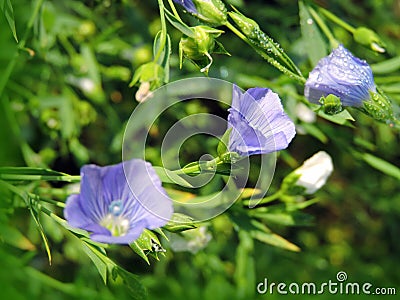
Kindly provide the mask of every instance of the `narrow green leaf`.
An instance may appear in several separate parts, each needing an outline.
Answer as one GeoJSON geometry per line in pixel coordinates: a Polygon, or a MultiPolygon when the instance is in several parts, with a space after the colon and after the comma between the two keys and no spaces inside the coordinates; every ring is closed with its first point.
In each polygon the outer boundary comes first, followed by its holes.
{"type": "Polygon", "coordinates": [[[13,35],[13,36],[17,43],[18,43],[18,41],[15,24],[13,8],[11,2],[11,0],[0,0],[0,7],[2,10],[5,16],[13,35]]]}
{"type": "Polygon", "coordinates": [[[127,271],[117,266],[113,269],[117,271],[115,272],[120,276],[124,283],[124,284],[128,289],[130,296],[135,300],[142,300],[147,299],[147,293],[144,287],[140,282],[139,280],[139,276],[138,276],[127,271]]]}
{"type": "Polygon", "coordinates": [[[328,138],[318,127],[313,124],[309,123],[302,123],[301,125],[306,131],[306,132],[320,141],[325,144],[328,142],[328,138]]]}
{"type": "Polygon", "coordinates": [[[163,228],[168,231],[173,232],[181,232],[187,230],[196,228],[193,218],[190,217],[184,214],[178,213],[174,213],[169,221],[163,228]]]}
{"type": "Polygon", "coordinates": [[[400,180],[400,168],[386,161],[371,154],[367,153],[363,153],[362,155],[362,159],[366,162],[372,167],[382,172],[399,180],[400,180]]]}
{"type": "MultiPolygon", "coordinates": [[[[166,44],[165,44],[161,54],[157,62],[163,69],[164,71],[164,81],[166,84],[169,80],[169,64],[171,52],[172,52],[171,47],[171,41],[169,35],[167,34],[166,40],[166,44]]],[[[154,40],[153,49],[153,55],[155,56],[158,51],[160,47],[160,45],[162,33],[163,32],[159,31],[156,36],[154,40]]]]}
{"type": "Polygon", "coordinates": [[[38,230],[41,236],[44,243],[45,249],[48,256],[49,263],[51,266],[52,258],[51,253],[47,237],[42,226],[39,219],[39,214],[36,207],[32,204],[34,204],[34,199],[27,195],[27,204],[29,208],[31,214],[38,230]]]}
{"type": "Polygon", "coordinates": [[[347,121],[355,121],[354,119],[348,111],[348,110],[345,109],[341,112],[337,114],[333,115],[326,114],[322,109],[319,109],[317,112],[318,116],[319,116],[339,125],[343,125],[351,127],[352,125],[347,121]]]}
{"type": "Polygon", "coordinates": [[[385,74],[393,72],[400,69],[400,56],[396,56],[396,57],[384,60],[384,61],[374,64],[371,65],[371,68],[374,74],[385,74]]]}
{"type": "Polygon", "coordinates": [[[228,148],[230,135],[232,131],[233,128],[229,128],[224,134],[221,138],[218,144],[217,149],[217,153],[220,157],[227,152],[228,152],[228,148]]]}
{"type": "Polygon", "coordinates": [[[307,54],[312,66],[315,66],[319,60],[327,55],[327,49],[326,44],[317,26],[311,16],[308,10],[306,5],[301,1],[299,1],[299,10],[301,30],[303,40],[306,54],[307,54]]]}
{"type": "Polygon", "coordinates": [[[103,280],[104,284],[107,284],[107,277],[108,267],[106,262],[102,259],[100,255],[104,255],[103,254],[99,252],[92,246],[84,242],[83,244],[82,242],[82,247],[84,251],[92,261],[97,269],[100,275],[103,280]]]}
{"type": "Polygon", "coordinates": [[[7,180],[42,180],[55,181],[80,182],[80,176],[71,176],[67,174],[60,172],[55,171],[48,169],[39,168],[21,167],[0,167],[0,179],[7,180]]]}
{"type": "Polygon", "coordinates": [[[288,250],[296,252],[300,252],[300,248],[296,245],[292,243],[280,236],[274,233],[268,233],[260,231],[252,231],[251,233],[253,238],[254,238],[264,243],[268,244],[288,250]]]}
{"type": "Polygon", "coordinates": [[[0,227],[0,241],[8,244],[23,250],[27,250],[30,251],[35,250],[35,245],[32,244],[30,240],[29,240],[17,229],[7,224],[2,224],[0,227]]]}
{"type": "Polygon", "coordinates": [[[135,252],[149,264],[151,264],[150,263],[146,254],[147,251],[152,251],[152,246],[153,244],[152,239],[159,243],[157,236],[152,232],[149,230],[145,229],[142,233],[139,238],[134,241],[130,246],[135,252]]]}
{"type": "Polygon", "coordinates": [[[25,167],[0,167],[0,174],[11,174],[32,175],[36,175],[57,176],[68,176],[68,174],[56,171],[54,171],[50,169],[39,168],[25,167]]]}
{"type": "Polygon", "coordinates": [[[180,176],[169,170],[162,167],[156,166],[152,167],[154,168],[161,181],[164,183],[170,183],[180,185],[180,186],[192,188],[193,186],[188,182],[180,176]]]}
{"type": "Polygon", "coordinates": [[[192,38],[196,38],[194,31],[191,28],[181,21],[178,20],[171,12],[166,9],[165,10],[166,14],[165,15],[168,20],[174,27],[180,31],[185,35],[192,38]]]}

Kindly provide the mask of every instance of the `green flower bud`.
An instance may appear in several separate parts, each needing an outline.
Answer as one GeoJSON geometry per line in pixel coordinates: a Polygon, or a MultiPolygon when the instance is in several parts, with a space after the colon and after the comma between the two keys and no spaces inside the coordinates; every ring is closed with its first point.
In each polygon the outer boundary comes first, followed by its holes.
{"type": "Polygon", "coordinates": [[[392,105],[389,99],[378,89],[377,92],[370,91],[370,101],[363,101],[363,107],[366,113],[376,120],[383,122],[390,123],[395,120],[393,109],[392,105]]]}
{"type": "Polygon", "coordinates": [[[180,63],[182,67],[183,56],[193,61],[199,61],[200,65],[202,61],[206,61],[206,65],[200,70],[203,72],[207,72],[213,61],[213,60],[210,54],[214,51],[216,44],[215,38],[219,37],[223,32],[223,31],[212,28],[208,26],[202,25],[191,28],[195,35],[195,38],[187,37],[183,37],[179,43],[180,63]]]}
{"type": "Polygon", "coordinates": [[[161,86],[164,81],[165,74],[163,68],[157,63],[152,61],[141,66],[136,70],[132,79],[129,85],[131,87],[139,83],[139,89],[136,95],[136,100],[140,102],[144,101],[147,97],[151,95],[151,91],[152,91],[161,86]]]}
{"type": "Polygon", "coordinates": [[[372,30],[365,27],[359,27],[354,31],[353,36],[356,42],[360,44],[370,48],[374,51],[376,52],[383,53],[387,50],[385,50],[385,45],[380,39],[378,35],[373,31],[372,30]]]}
{"type": "Polygon", "coordinates": [[[235,23],[246,36],[252,39],[256,39],[257,38],[257,34],[260,30],[259,25],[253,20],[244,16],[243,14],[236,12],[229,12],[229,16],[232,18],[235,23]]]}
{"type": "Polygon", "coordinates": [[[221,0],[193,0],[194,5],[195,3],[197,13],[193,14],[200,20],[215,26],[224,25],[227,20],[227,12],[226,8],[224,4],[221,0]]]}
{"type": "Polygon", "coordinates": [[[340,113],[343,109],[340,99],[340,98],[332,94],[330,94],[325,97],[323,95],[319,101],[322,105],[323,110],[326,114],[333,115],[340,113]]]}

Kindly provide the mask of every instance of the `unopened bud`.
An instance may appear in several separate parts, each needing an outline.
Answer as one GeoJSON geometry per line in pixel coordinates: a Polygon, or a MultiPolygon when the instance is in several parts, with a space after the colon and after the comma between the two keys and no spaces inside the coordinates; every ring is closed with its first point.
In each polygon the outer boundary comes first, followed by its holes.
{"type": "Polygon", "coordinates": [[[383,53],[386,51],[385,48],[385,44],[381,41],[379,37],[375,32],[368,28],[364,27],[359,27],[354,31],[353,36],[355,41],[360,44],[370,48],[374,51],[376,52],[383,53]]]}
{"type": "Polygon", "coordinates": [[[258,24],[253,20],[249,18],[244,16],[243,14],[236,12],[229,12],[229,16],[232,18],[235,23],[246,36],[252,39],[253,39],[257,38],[256,34],[260,29],[258,24]]]}
{"type": "Polygon", "coordinates": [[[226,8],[224,3],[220,0],[192,0],[196,7],[198,14],[194,15],[200,20],[205,22],[216,26],[225,24],[227,19],[226,12],[226,8]]]}
{"type": "Polygon", "coordinates": [[[203,72],[207,72],[212,63],[212,58],[210,54],[214,51],[216,44],[215,38],[219,37],[223,32],[223,31],[206,26],[202,25],[191,28],[195,35],[195,38],[187,37],[183,37],[180,42],[179,46],[180,58],[180,64],[182,65],[183,56],[191,60],[196,61],[203,61],[205,60],[209,62],[203,67],[201,71],[203,72]]]}
{"type": "Polygon", "coordinates": [[[330,115],[334,115],[340,113],[343,109],[342,102],[341,104],[340,98],[335,95],[331,94],[330,94],[325,97],[326,96],[322,96],[319,101],[322,105],[322,107],[325,113],[330,115]]]}

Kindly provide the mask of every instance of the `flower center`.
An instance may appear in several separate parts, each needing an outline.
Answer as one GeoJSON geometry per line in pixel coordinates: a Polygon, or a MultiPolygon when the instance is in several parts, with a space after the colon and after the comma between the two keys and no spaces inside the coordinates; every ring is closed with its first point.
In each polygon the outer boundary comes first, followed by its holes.
{"type": "Polygon", "coordinates": [[[122,213],[124,208],[122,200],[115,200],[110,203],[108,209],[108,214],[100,221],[100,225],[104,227],[110,231],[113,236],[121,236],[125,235],[128,231],[130,224],[129,220],[122,213]]]}

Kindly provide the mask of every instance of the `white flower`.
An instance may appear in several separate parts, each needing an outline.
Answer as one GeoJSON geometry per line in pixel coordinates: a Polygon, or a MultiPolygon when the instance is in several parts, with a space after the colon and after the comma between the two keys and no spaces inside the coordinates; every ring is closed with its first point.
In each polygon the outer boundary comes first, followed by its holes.
{"type": "Polygon", "coordinates": [[[318,152],[304,162],[302,166],[301,166],[293,172],[300,176],[296,183],[297,186],[301,186],[305,188],[305,194],[310,194],[314,193],[319,189],[326,183],[327,179],[333,171],[333,167],[332,160],[329,154],[323,151],[318,152]]]}
{"type": "Polygon", "coordinates": [[[307,123],[314,123],[316,120],[316,113],[303,103],[298,103],[295,108],[295,111],[298,118],[299,119],[304,122],[307,123]]]}

